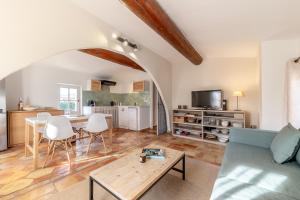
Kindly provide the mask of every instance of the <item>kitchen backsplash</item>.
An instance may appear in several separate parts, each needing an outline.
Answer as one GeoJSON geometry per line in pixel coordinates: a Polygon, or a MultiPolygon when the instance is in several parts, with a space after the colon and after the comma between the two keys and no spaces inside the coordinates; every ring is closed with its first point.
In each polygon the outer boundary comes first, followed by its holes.
{"type": "Polygon", "coordinates": [[[149,92],[135,93],[122,93],[124,94],[116,93],[111,93],[107,91],[96,92],[92,91],[82,91],[82,98],[83,106],[87,106],[89,100],[95,100],[96,102],[96,106],[110,106],[110,102],[113,101],[117,103],[120,102],[124,105],[132,106],[136,103],[137,106],[149,106],[151,102],[150,101],[150,94],[149,92]]]}

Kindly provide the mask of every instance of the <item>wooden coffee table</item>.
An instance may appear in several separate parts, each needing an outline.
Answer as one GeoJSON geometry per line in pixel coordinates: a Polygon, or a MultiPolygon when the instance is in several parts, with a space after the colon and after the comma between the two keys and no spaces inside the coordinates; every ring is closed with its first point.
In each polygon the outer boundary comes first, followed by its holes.
{"type": "Polygon", "coordinates": [[[138,149],[127,155],[100,168],[90,173],[89,192],[89,199],[93,200],[94,190],[94,182],[103,188],[111,194],[118,199],[125,200],[133,200],[141,198],[145,193],[149,190],[163,177],[171,170],[174,170],[178,172],[182,173],[182,179],[185,180],[185,153],[183,152],[167,148],[156,146],[149,146],[146,148],[161,148],[165,149],[165,159],[149,159],[144,163],[139,163],[139,156],[142,150],[143,149],[138,149]],[[175,168],[175,165],[179,163],[182,160],[182,169],[175,168]]]}

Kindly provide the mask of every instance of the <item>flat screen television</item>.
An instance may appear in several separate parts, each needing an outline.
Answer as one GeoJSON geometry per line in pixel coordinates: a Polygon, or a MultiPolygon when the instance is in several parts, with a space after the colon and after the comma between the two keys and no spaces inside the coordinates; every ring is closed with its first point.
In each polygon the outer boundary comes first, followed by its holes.
{"type": "Polygon", "coordinates": [[[205,91],[192,91],[192,107],[196,108],[213,109],[222,109],[222,102],[223,94],[222,90],[207,90],[205,91]]]}

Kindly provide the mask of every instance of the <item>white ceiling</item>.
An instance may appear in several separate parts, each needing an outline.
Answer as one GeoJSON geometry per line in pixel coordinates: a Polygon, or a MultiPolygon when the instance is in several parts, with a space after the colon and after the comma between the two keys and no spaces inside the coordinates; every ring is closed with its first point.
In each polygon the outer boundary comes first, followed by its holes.
{"type": "MultiPolygon", "coordinates": [[[[260,41],[276,39],[289,39],[298,37],[300,34],[300,0],[157,0],[160,4],[178,26],[187,38],[200,54],[205,57],[256,57],[258,54],[260,41]]],[[[117,30],[133,39],[139,44],[143,45],[172,62],[181,62],[184,57],[180,54],[157,34],[138,18],[118,0],[73,0],[77,4],[103,21],[116,28],[117,30]]]]}
{"type": "Polygon", "coordinates": [[[83,73],[90,74],[95,77],[98,77],[102,79],[114,79],[121,80],[125,78],[132,81],[137,80],[151,80],[147,73],[137,70],[121,65],[93,56],[80,52],[76,50],[72,50],[47,58],[35,64],[42,66],[49,67],[49,66],[62,68],[70,70],[83,73]]]}

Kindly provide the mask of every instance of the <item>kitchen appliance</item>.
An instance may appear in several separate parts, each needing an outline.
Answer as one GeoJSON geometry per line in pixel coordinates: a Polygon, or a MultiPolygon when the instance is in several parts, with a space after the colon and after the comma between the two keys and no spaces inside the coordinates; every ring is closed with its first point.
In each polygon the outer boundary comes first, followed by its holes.
{"type": "Polygon", "coordinates": [[[89,100],[88,102],[88,106],[90,106],[95,107],[96,105],[96,101],[92,100],[89,100]]]}
{"type": "Polygon", "coordinates": [[[223,94],[222,90],[208,90],[204,91],[192,91],[192,107],[204,109],[212,109],[221,110],[222,108],[222,104],[223,94]]]}
{"type": "Polygon", "coordinates": [[[101,80],[101,85],[110,86],[115,86],[117,83],[114,81],[105,80],[101,80]]]}
{"type": "Polygon", "coordinates": [[[7,122],[6,107],[6,103],[5,86],[5,80],[0,80],[0,151],[6,150],[8,146],[8,141],[7,126],[7,122]]]}

